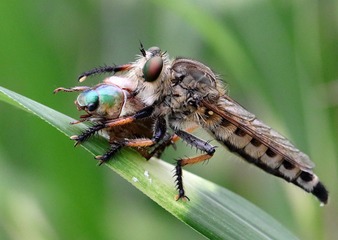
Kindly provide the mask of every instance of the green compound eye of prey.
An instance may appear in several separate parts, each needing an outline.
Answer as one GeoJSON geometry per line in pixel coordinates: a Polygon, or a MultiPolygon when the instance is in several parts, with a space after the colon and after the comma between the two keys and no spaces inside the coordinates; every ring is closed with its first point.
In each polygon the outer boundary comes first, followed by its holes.
{"type": "Polygon", "coordinates": [[[78,97],[75,103],[80,110],[85,110],[93,116],[104,117],[111,119],[118,118],[124,106],[125,100],[125,92],[120,88],[116,86],[112,85],[102,84],[82,92],[78,97]]]}
{"type": "Polygon", "coordinates": [[[163,66],[163,62],[162,57],[158,56],[156,56],[151,58],[146,62],[146,63],[143,68],[143,73],[145,81],[150,82],[152,82],[156,80],[159,76],[162,70],[163,66]]]}
{"type": "Polygon", "coordinates": [[[88,90],[90,91],[85,91],[78,96],[77,101],[80,107],[85,107],[91,112],[95,111],[99,105],[99,97],[95,90],[88,90]]]}

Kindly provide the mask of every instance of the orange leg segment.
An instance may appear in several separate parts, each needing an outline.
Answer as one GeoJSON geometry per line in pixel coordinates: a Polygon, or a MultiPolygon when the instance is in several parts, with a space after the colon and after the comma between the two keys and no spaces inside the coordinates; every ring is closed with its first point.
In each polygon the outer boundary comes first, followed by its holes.
{"type": "Polygon", "coordinates": [[[181,167],[192,164],[194,164],[208,160],[213,156],[208,154],[207,154],[204,154],[191,158],[180,159],[179,161],[181,161],[180,164],[181,167]]]}

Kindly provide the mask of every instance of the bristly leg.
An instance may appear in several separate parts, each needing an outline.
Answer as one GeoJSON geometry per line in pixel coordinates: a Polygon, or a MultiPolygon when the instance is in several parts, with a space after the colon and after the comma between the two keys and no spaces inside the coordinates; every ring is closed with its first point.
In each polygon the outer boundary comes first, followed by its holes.
{"type": "Polygon", "coordinates": [[[182,171],[181,160],[182,162],[181,158],[180,160],[177,160],[177,163],[175,168],[175,172],[174,176],[176,177],[175,181],[176,183],[176,187],[178,191],[178,195],[176,197],[176,201],[180,199],[186,199],[190,201],[190,199],[185,195],[185,191],[183,186],[182,171]]]}
{"type": "Polygon", "coordinates": [[[176,197],[176,200],[183,199],[190,199],[186,196],[185,195],[185,191],[183,186],[183,182],[182,173],[183,175],[182,167],[186,166],[187,165],[193,164],[205,161],[210,159],[213,155],[213,153],[211,154],[204,154],[191,158],[186,158],[177,160],[176,166],[175,169],[176,183],[177,189],[179,193],[178,194],[176,197]]]}
{"type": "Polygon", "coordinates": [[[131,65],[132,64],[123,64],[125,65],[121,65],[115,66],[117,65],[111,66],[104,66],[95,68],[91,70],[87,71],[83,73],[78,77],[78,81],[81,82],[83,82],[87,77],[92,76],[98,74],[109,73],[114,74],[117,72],[124,71],[130,69],[131,65]]]}
{"type": "Polygon", "coordinates": [[[184,141],[190,145],[208,154],[209,155],[213,155],[215,151],[215,147],[210,144],[210,143],[199,138],[185,131],[181,130],[174,131],[176,132],[174,133],[184,141]]]}
{"type": "Polygon", "coordinates": [[[99,166],[111,159],[113,155],[117,153],[124,145],[125,147],[125,142],[123,141],[119,141],[121,142],[117,142],[111,143],[111,145],[109,149],[105,154],[101,155],[95,157],[95,159],[99,160],[99,166]]]}
{"type": "Polygon", "coordinates": [[[176,135],[178,136],[184,141],[194,147],[206,153],[192,158],[179,159],[176,164],[175,170],[176,182],[176,186],[178,191],[178,195],[176,196],[176,200],[183,199],[190,199],[185,195],[185,191],[183,185],[182,171],[182,167],[186,165],[193,164],[205,161],[211,158],[213,155],[215,151],[215,147],[210,144],[210,143],[198,138],[195,136],[191,134],[181,130],[177,130],[179,131],[175,131],[176,135]]]}
{"type": "Polygon", "coordinates": [[[79,145],[80,144],[85,141],[97,132],[105,128],[105,124],[101,123],[98,124],[90,127],[85,131],[83,132],[79,135],[74,135],[69,138],[73,140],[75,140],[76,141],[75,146],[79,145]]]}

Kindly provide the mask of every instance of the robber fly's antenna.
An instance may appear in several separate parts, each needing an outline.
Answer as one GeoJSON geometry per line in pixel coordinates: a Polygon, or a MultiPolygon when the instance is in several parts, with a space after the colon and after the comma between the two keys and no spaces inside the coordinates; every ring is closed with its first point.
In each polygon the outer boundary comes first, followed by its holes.
{"type": "Polygon", "coordinates": [[[144,56],[142,57],[146,57],[146,52],[143,45],[141,41],[140,42],[140,48],[141,54],[144,56]]]}

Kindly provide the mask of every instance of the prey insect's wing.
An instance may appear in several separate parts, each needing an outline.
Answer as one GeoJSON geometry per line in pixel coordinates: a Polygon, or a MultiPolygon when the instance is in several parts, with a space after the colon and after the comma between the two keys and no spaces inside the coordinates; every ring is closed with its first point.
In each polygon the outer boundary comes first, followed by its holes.
{"type": "Polygon", "coordinates": [[[216,106],[203,100],[202,103],[204,106],[223,118],[250,136],[270,149],[275,153],[280,155],[286,160],[293,164],[302,170],[308,172],[312,172],[312,168],[315,166],[308,156],[299,150],[288,140],[283,136],[256,118],[255,115],[249,112],[238,103],[226,95],[221,97],[220,106],[216,106]]]}

